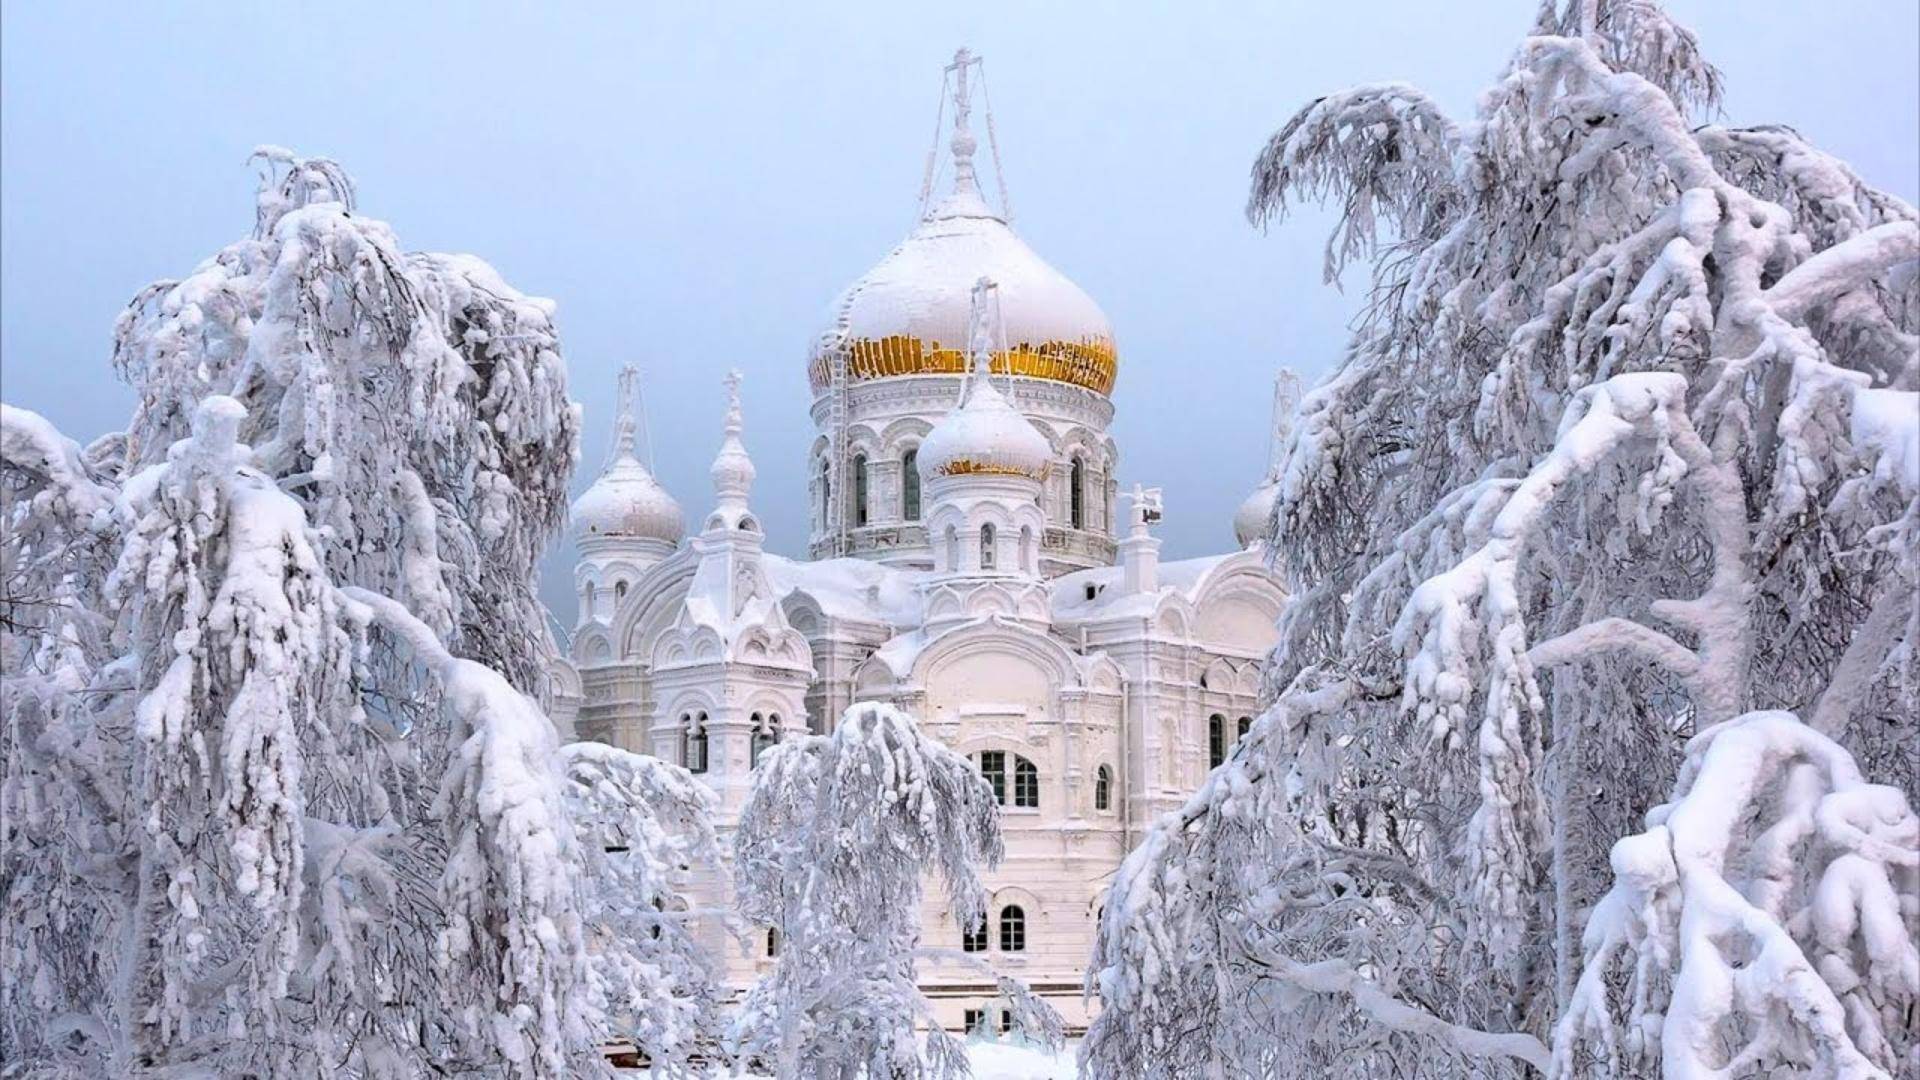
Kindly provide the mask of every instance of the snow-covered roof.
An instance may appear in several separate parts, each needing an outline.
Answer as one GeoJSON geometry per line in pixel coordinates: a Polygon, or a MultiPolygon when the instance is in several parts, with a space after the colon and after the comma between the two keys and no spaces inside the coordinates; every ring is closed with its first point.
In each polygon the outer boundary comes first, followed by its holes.
{"type": "Polygon", "coordinates": [[[806,594],[828,617],[885,623],[895,627],[918,625],[921,620],[921,601],[914,585],[922,575],[863,559],[843,558],[806,562],[769,554],[764,557],[765,569],[775,595],[783,600],[795,591],[806,594]]]}
{"type": "Polygon", "coordinates": [[[976,354],[976,371],[966,386],[964,401],[933,427],[918,448],[917,465],[922,477],[930,481],[938,477],[974,474],[1021,476],[1037,481],[1043,478],[1051,461],[1051,445],[1035,426],[1002,395],[986,371],[987,355],[984,350],[976,354]]]}
{"type": "Polygon", "coordinates": [[[1157,571],[1159,587],[1155,592],[1126,594],[1119,588],[1125,571],[1119,566],[1093,568],[1063,575],[1051,583],[1053,616],[1060,623],[1129,616],[1151,615],[1164,591],[1171,589],[1190,602],[1197,601],[1200,589],[1211,572],[1239,553],[1231,553],[1158,563],[1157,571]],[[1093,589],[1092,599],[1088,597],[1089,586],[1093,589]]]}

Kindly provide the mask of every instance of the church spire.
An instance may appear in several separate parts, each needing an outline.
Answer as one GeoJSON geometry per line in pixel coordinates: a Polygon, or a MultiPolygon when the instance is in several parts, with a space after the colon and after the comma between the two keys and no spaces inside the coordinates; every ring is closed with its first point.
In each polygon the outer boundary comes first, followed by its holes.
{"type": "Polygon", "coordinates": [[[621,460],[641,461],[651,471],[652,459],[649,432],[647,451],[644,460],[637,451],[638,434],[643,430],[645,421],[640,389],[640,371],[636,365],[629,363],[622,367],[617,381],[616,412],[612,439],[605,467],[610,468],[621,460]]]}
{"type": "Polygon", "coordinates": [[[760,531],[749,512],[748,497],[757,472],[741,440],[744,425],[740,394],[741,372],[732,369],[724,379],[728,402],[723,425],[723,441],[710,469],[716,497],[716,507],[707,527],[760,531]]]}
{"type": "Polygon", "coordinates": [[[955,168],[954,189],[956,194],[967,193],[978,194],[977,177],[972,157],[978,144],[969,127],[971,108],[969,81],[969,69],[976,61],[968,48],[961,46],[947,70],[954,74],[953,100],[955,109],[955,123],[949,146],[955,168]]]}

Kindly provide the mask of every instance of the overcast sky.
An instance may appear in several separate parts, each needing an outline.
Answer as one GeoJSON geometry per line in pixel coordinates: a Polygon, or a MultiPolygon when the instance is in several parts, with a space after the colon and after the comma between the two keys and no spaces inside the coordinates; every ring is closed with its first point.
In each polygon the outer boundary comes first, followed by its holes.
{"type": "MultiPolygon", "coordinates": [[[[833,296],[911,228],[944,63],[961,43],[983,53],[1017,229],[1103,306],[1115,325],[1122,365],[1115,395],[1122,480],[1166,487],[1165,555],[1178,558],[1230,547],[1230,513],[1263,471],[1270,373],[1285,364],[1317,377],[1338,354],[1354,299],[1320,283],[1324,215],[1301,216],[1261,236],[1242,217],[1247,169],[1265,137],[1314,96],[1358,82],[1409,80],[1463,117],[1529,23],[1535,0],[1040,5],[975,2],[944,4],[160,4],[4,3],[0,55],[0,392],[84,439],[123,425],[132,397],[107,366],[115,313],[147,281],[176,276],[251,229],[253,177],[244,158],[260,142],[339,159],[358,181],[362,211],[390,222],[405,248],[477,253],[524,292],[555,298],[574,394],[588,409],[581,489],[604,456],[615,370],[630,361],[645,367],[660,477],[697,522],[711,500],[705,471],[719,438],[722,372],[741,367],[760,509],[772,549],[795,554],[805,545],[806,352],[833,296]]],[[[1728,123],[1789,122],[1877,184],[1913,201],[1920,186],[1920,15],[1913,0],[1673,1],[1728,78],[1728,123]]],[[[571,623],[564,545],[549,559],[547,594],[571,623]]]]}

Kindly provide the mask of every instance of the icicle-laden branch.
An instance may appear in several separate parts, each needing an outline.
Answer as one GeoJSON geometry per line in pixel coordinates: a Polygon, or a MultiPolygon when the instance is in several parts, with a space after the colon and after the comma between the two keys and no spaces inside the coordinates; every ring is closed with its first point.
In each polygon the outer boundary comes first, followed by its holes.
{"type": "Polygon", "coordinates": [[[1423,932],[1404,920],[1408,901],[1431,899],[1431,888],[1389,854],[1344,848],[1298,830],[1285,809],[1301,758],[1300,733],[1368,696],[1350,680],[1302,679],[1262,715],[1236,752],[1179,812],[1160,822],[1126,861],[1107,894],[1088,987],[1103,1003],[1082,1050],[1082,1066],[1093,1075],[1311,1075],[1336,1065],[1362,1075],[1388,1067],[1406,1048],[1394,1040],[1416,1035],[1438,1046],[1413,1075],[1458,1075],[1464,1059],[1514,1060],[1545,1068],[1548,1049],[1530,1033],[1484,1031],[1444,1017],[1446,987],[1427,984],[1414,971],[1404,986],[1390,959],[1402,931],[1423,932]],[[1283,1003],[1301,1031],[1358,1033],[1373,1025],[1374,1037],[1323,1056],[1315,1047],[1275,1042],[1269,1015],[1247,1009],[1248,1002],[1283,1003]]]}
{"type": "Polygon", "coordinates": [[[517,686],[539,693],[547,648],[531,578],[545,538],[562,523],[580,423],[569,401],[549,302],[515,292],[487,265],[469,256],[404,253],[387,225],[352,212],[352,182],[336,164],[265,147],[257,156],[269,165],[258,200],[260,225],[254,237],[228,247],[185,279],[144,290],[120,317],[114,364],[140,391],[140,405],[127,445],[129,471],[151,463],[180,435],[185,415],[207,393],[232,394],[248,407],[255,465],[301,501],[317,525],[367,540],[329,550],[334,578],[398,598],[464,654],[504,671],[517,686]]]}
{"type": "MultiPolygon", "coordinates": [[[[963,1049],[935,1023],[914,979],[923,877],[930,872],[942,879],[956,920],[969,927],[984,919],[985,897],[975,866],[996,864],[1002,855],[997,806],[987,784],[968,760],[922,734],[910,716],[886,705],[854,704],[830,735],[788,740],[762,757],[735,839],[736,884],[743,914],[780,932],[779,966],[750,995],[736,1024],[736,1042],[745,1058],[769,1062],[780,1077],[838,1077],[857,1074],[903,1078],[966,1076],[963,1049]],[[915,1019],[929,1022],[923,1059],[915,1019]]],[[[1020,1015],[1044,1022],[1031,1034],[1056,1040],[1060,1021],[1037,999],[1023,999],[1020,1015]]]]}
{"type": "Polygon", "coordinates": [[[722,1051],[719,1010],[724,994],[711,960],[695,940],[686,921],[665,914],[685,907],[691,870],[721,865],[711,820],[715,805],[713,791],[682,767],[591,741],[563,746],[569,803],[586,878],[582,908],[592,966],[594,995],[607,1022],[600,1041],[631,1040],[659,1076],[690,1072],[695,1058],[712,1060],[722,1051]]]}
{"type": "MultiPolygon", "coordinates": [[[[1274,980],[1259,941],[1222,914],[1272,891],[1295,906],[1258,926],[1304,928],[1275,954],[1301,966],[1336,960],[1452,1024],[1544,1036],[1574,986],[1582,921],[1608,887],[1607,849],[1670,791],[1685,737],[1756,708],[1789,704],[1854,754],[1867,774],[1911,771],[1916,585],[1920,460],[1920,292],[1912,210],[1783,128],[1698,128],[1721,88],[1694,38],[1649,0],[1551,0],[1469,122],[1447,122],[1416,92],[1372,86],[1310,102],[1259,153],[1248,208],[1262,226],[1303,196],[1332,200],[1344,211],[1329,251],[1373,262],[1373,290],[1341,367],[1306,395],[1281,465],[1270,543],[1294,588],[1264,683],[1272,692],[1331,679],[1369,688],[1332,711],[1287,721],[1286,766],[1257,770],[1236,759],[1214,780],[1260,817],[1239,833],[1209,804],[1168,840],[1167,875],[1139,894],[1160,914],[1102,926],[1101,947],[1121,971],[1158,971],[1138,1025],[1114,1008],[1103,1046],[1183,1046],[1175,1070],[1354,1076],[1425,1071],[1433,1040],[1405,1035],[1351,1007],[1339,1012],[1259,989],[1274,980]],[[1322,844],[1341,852],[1336,890],[1310,886],[1322,844]],[[1367,932],[1323,930],[1343,913],[1367,932]],[[1373,210],[1395,235],[1374,237],[1373,210]]],[[[1528,1066],[1489,1058],[1475,1067],[1506,1076],[1528,1066]]]]}
{"type": "Polygon", "coordinates": [[[1791,1071],[1841,1078],[1883,1077],[1912,1063],[1916,1045],[1911,1019],[1920,1004],[1920,957],[1911,935],[1911,919],[1920,906],[1920,823],[1900,789],[1867,783],[1846,750],[1783,712],[1755,712],[1706,730],[1692,740],[1673,800],[1649,812],[1647,831],[1618,841],[1611,857],[1616,882],[1586,926],[1584,971],[1554,1037],[1554,1076],[1642,1076],[1655,1072],[1682,1080],[1791,1071]]]}
{"type": "Polygon", "coordinates": [[[446,831],[449,853],[439,889],[448,920],[435,945],[437,959],[446,971],[479,973],[468,986],[450,976],[443,985],[456,1010],[469,1017],[465,1036],[500,1058],[515,1076],[560,1077],[594,1060],[588,1047],[592,1029],[584,993],[590,978],[582,922],[571,865],[575,858],[573,824],[564,804],[557,741],[552,724],[537,706],[491,668],[449,654],[432,629],[392,599],[353,586],[341,592],[364,609],[357,617],[392,631],[440,683],[455,752],[432,809],[446,831]]]}

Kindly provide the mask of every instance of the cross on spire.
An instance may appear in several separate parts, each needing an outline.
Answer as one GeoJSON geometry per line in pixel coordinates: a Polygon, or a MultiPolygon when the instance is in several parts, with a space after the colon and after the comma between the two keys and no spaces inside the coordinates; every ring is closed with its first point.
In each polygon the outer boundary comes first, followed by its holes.
{"type": "Polygon", "coordinates": [[[956,192],[978,192],[977,177],[973,163],[973,156],[978,144],[969,127],[971,108],[969,81],[969,68],[978,61],[967,47],[963,46],[955,52],[954,61],[944,70],[954,75],[954,89],[955,125],[949,144],[954,163],[956,192]]]}

